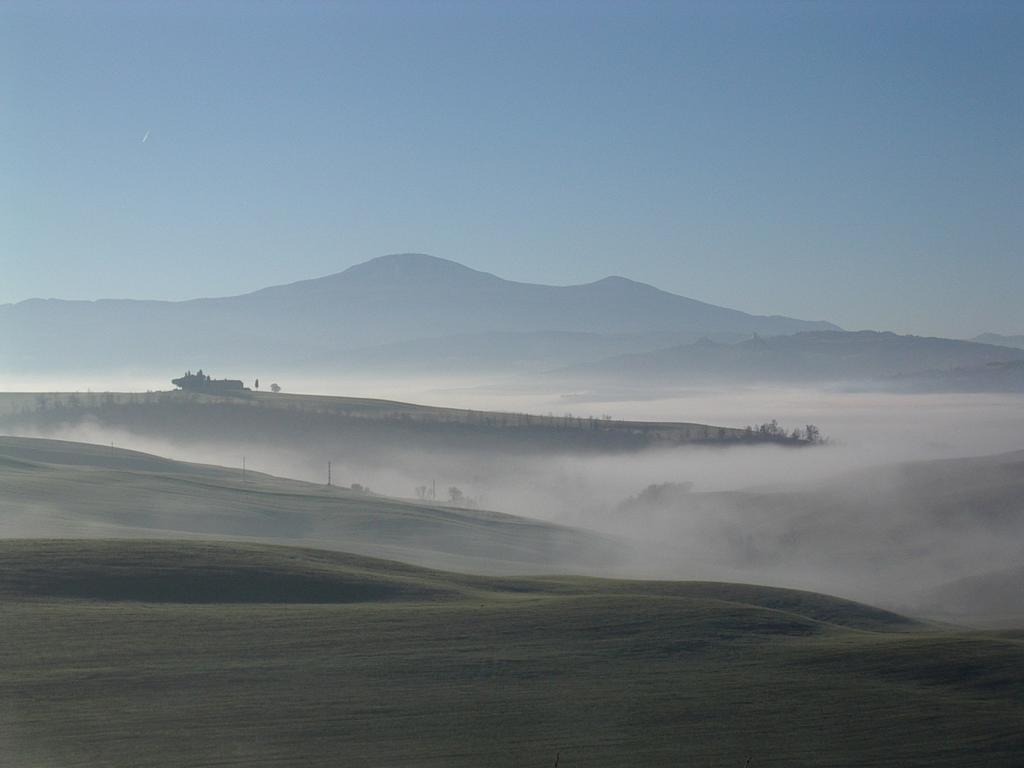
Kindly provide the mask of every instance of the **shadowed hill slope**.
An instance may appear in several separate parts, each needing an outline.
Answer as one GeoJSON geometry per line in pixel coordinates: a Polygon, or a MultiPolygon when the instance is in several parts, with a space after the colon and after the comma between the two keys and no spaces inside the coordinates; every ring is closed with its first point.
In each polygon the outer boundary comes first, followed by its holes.
{"type": "Polygon", "coordinates": [[[1024,637],[927,628],[892,614],[820,595],[739,585],[605,581],[575,578],[486,578],[431,571],[349,555],[245,544],[123,541],[0,541],[0,702],[3,753],[17,764],[157,768],[185,765],[276,766],[397,765],[451,767],[561,764],[605,768],[624,765],[907,766],[1017,766],[1024,745],[1019,726],[1024,698],[1024,637]]]}
{"type": "Polygon", "coordinates": [[[856,602],[805,591],[729,583],[616,580],[578,577],[490,577],[451,573],[342,552],[268,545],[203,541],[18,539],[0,541],[0,599],[33,598],[71,598],[113,601],[191,603],[339,603],[494,599],[502,597],[623,597],[680,599],[743,607],[756,612],[774,612],[806,629],[812,624],[875,631],[898,631],[923,627],[904,616],[856,602]]]}
{"type": "Polygon", "coordinates": [[[54,539],[44,540],[19,539],[0,541],[0,599],[29,598],[56,598],[191,604],[222,603],[285,603],[308,604],[434,600],[464,595],[454,586],[429,576],[430,572],[393,562],[331,552],[215,542],[182,542],[54,539]]]}

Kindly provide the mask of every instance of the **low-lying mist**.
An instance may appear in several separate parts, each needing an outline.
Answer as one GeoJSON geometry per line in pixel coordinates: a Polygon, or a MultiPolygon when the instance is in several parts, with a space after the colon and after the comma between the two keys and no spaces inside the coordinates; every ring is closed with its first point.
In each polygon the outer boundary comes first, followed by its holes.
{"type": "MultiPolygon", "coordinates": [[[[402,445],[362,447],[341,434],[330,440],[305,441],[300,433],[250,440],[226,439],[210,433],[173,436],[83,420],[35,435],[126,447],[189,461],[240,467],[244,458],[248,469],[314,482],[326,482],[329,461],[334,484],[358,484],[377,493],[485,508],[599,531],[627,540],[630,557],[608,565],[607,575],[737,580],[806,588],[900,607],[912,605],[917,593],[948,581],[1017,565],[1024,560],[1024,458],[991,466],[966,462],[927,465],[922,471],[895,464],[998,454],[1024,448],[1024,397],[983,395],[889,395],[790,389],[687,391],[640,398],[630,394],[546,393],[461,381],[420,381],[382,388],[374,394],[445,406],[665,421],[689,421],[736,427],[776,419],[787,429],[814,423],[832,440],[829,445],[797,448],[777,445],[684,446],[629,452],[526,452],[494,446],[486,450],[421,450],[402,445]]],[[[366,381],[361,388],[334,390],[348,394],[371,394],[366,381]]]]}

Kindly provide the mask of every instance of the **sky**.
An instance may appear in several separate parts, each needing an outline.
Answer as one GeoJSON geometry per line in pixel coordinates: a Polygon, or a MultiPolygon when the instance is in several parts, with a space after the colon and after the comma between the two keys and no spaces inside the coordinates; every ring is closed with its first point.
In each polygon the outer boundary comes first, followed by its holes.
{"type": "Polygon", "coordinates": [[[516,280],[570,285],[619,274],[698,299],[751,312],[830,320],[843,326],[965,338],[984,331],[1024,334],[1024,4],[988,2],[459,2],[7,2],[0,14],[0,304],[36,297],[177,299],[234,294],[331,273],[386,253],[425,252],[516,280]]]}

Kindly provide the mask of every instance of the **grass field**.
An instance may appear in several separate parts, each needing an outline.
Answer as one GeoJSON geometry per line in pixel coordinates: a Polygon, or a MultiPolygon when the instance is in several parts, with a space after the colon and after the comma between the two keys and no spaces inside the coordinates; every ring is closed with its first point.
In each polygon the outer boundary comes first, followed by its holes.
{"type": "Polygon", "coordinates": [[[155,768],[159,766],[551,766],[649,766],[1020,766],[1024,748],[1024,631],[972,631],[928,623],[825,595],[741,584],[599,580],[569,574],[613,565],[619,545],[596,535],[507,515],[423,504],[161,457],[95,445],[23,438],[0,438],[0,766],[155,768]]]}
{"type": "Polygon", "coordinates": [[[1019,766],[1024,749],[1024,634],[965,633],[929,627],[876,609],[809,593],[722,584],[605,581],[569,577],[500,579],[457,575],[338,553],[244,544],[134,541],[11,541],[0,543],[0,763],[21,766],[551,766],[559,753],[561,766],[744,766],[963,766],[1019,766]]]}
{"type": "Polygon", "coordinates": [[[0,537],[145,538],[230,538],[298,544],[397,559],[431,567],[489,573],[577,572],[613,568],[618,547],[612,540],[584,531],[499,513],[412,502],[255,473],[208,465],[178,462],[149,454],[88,444],[27,438],[0,437],[0,537]]]}
{"type": "Polygon", "coordinates": [[[395,433],[421,440],[434,439],[439,431],[444,435],[480,440],[500,436],[503,441],[543,447],[571,447],[604,450],[626,450],[665,444],[751,442],[765,439],[763,435],[745,433],[743,429],[698,423],[627,421],[566,414],[545,415],[447,408],[380,399],[246,391],[229,394],[177,391],[134,393],[24,393],[0,392],[0,418],[5,424],[47,426],[88,417],[109,424],[133,423],[139,425],[175,416],[184,420],[197,411],[225,428],[237,428],[238,419],[276,429],[289,424],[316,424],[341,429],[357,428],[368,433],[385,437],[395,433]]]}

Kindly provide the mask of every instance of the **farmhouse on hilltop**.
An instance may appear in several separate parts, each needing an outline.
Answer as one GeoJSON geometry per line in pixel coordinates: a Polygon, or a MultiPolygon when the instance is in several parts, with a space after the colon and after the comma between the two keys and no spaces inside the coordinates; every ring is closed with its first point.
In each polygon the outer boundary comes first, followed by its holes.
{"type": "Polygon", "coordinates": [[[200,369],[194,374],[188,370],[184,376],[172,380],[172,384],[186,391],[211,392],[223,392],[248,391],[241,380],[220,379],[214,380],[200,369]]]}

